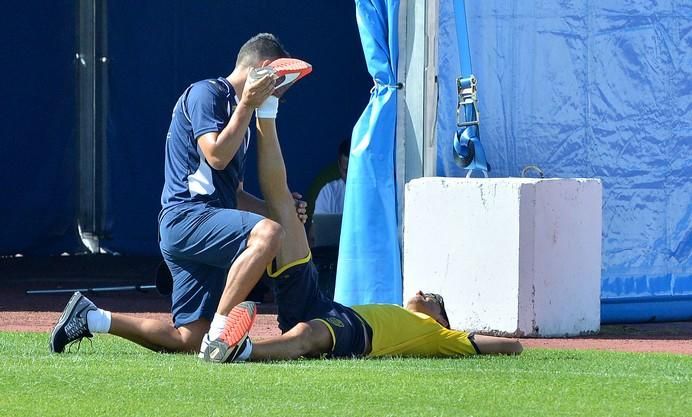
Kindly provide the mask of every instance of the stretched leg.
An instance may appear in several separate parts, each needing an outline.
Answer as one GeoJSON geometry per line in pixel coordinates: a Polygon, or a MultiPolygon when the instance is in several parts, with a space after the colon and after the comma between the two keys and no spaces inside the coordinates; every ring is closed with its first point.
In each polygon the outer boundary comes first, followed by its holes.
{"type": "Polygon", "coordinates": [[[86,337],[90,337],[95,333],[110,333],[130,340],[152,350],[164,352],[195,352],[198,348],[203,334],[209,326],[208,321],[201,319],[176,328],[170,324],[159,320],[137,318],[123,314],[113,313],[97,308],[95,304],[81,293],[77,292],[71,297],[58,322],[51,332],[50,345],[51,352],[62,353],[68,344],[86,337]]]}
{"type": "Polygon", "coordinates": [[[112,324],[109,333],[129,340],[149,349],[160,352],[185,352],[194,353],[199,351],[202,338],[209,328],[209,321],[201,319],[186,325],[176,328],[170,324],[159,320],[151,319],[142,319],[118,313],[112,313],[112,324]]]}
{"type": "Polygon", "coordinates": [[[332,337],[325,324],[320,321],[315,320],[308,322],[303,322],[298,324],[289,331],[280,336],[265,339],[254,342],[250,360],[254,361],[271,360],[280,360],[293,359],[304,356],[310,356],[314,357],[330,351],[333,343],[332,337]]]}
{"type": "Polygon", "coordinates": [[[475,335],[474,338],[476,345],[482,354],[520,354],[523,350],[521,343],[515,339],[479,335],[475,335]]]}
{"type": "Polygon", "coordinates": [[[257,119],[258,145],[258,167],[260,188],[268,208],[270,218],[282,226],[284,233],[283,243],[279,249],[276,256],[277,268],[306,257],[310,251],[304,227],[296,215],[294,200],[289,190],[285,166],[278,139],[275,119],[257,119]]]}
{"type": "MultiPolygon", "coordinates": [[[[209,332],[210,343],[201,342],[205,358],[214,361],[225,361],[226,356],[235,358],[235,354],[227,356],[223,355],[220,360],[212,353],[219,351],[218,346],[222,346],[224,351],[230,352],[234,346],[240,347],[247,336],[254,317],[244,314],[242,309],[238,310],[240,319],[229,320],[228,315],[235,305],[244,299],[257,282],[264,268],[275,258],[279,268],[297,260],[305,258],[310,253],[304,229],[296,214],[294,200],[288,188],[284,163],[277,137],[275,121],[271,119],[257,119],[258,141],[258,167],[260,187],[266,202],[269,215],[267,233],[279,239],[261,239],[260,244],[264,243],[269,249],[262,252],[270,256],[262,257],[262,269],[244,268],[242,254],[231,268],[225,289],[216,314],[212,320],[209,332]]],[[[237,360],[246,360],[245,354],[241,354],[237,360]]]]}
{"type": "MultiPolygon", "coordinates": [[[[209,339],[213,341],[218,339],[229,347],[243,340],[249,329],[248,324],[253,323],[249,316],[237,323],[228,319],[229,312],[246,297],[259,280],[266,266],[276,257],[278,268],[299,259],[305,258],[310,252],[303,226],[296,215],[293,197],[288,188],[284,163],[278,142],[274,119],[257,119],[258,138],[258,166],[260,186],[267,205],[270,220],[263,220],[264,228],[256,240],[248,243],[248,248],[239,256],[230,269],[224,290],[216,313],[209,329],[209,339]],[[252,252],[253,247],[258,248],[256,253],[252,252]],[[223,335],[234,335],[229,338],[223,335]]],[[[210,345],[202,342],[202,349],[206,351],[210,345]]]]}
{"type": "MultiPolygon", "coordinates": [[[[288,188],[285,167],[279,144],[274,119],[257,119],[258,145],[258,167],[260,187],[267,206],[270,219],[280,224],[283,231],[283,241],[276,254],[276,267],[280,269],[297,261],[306,259],[310,252],[304,227],[296,215],[294,200],[288,188]]],[[[251,344],[246,348],[246,336],[249,331],[248,323],[252,323],[251,319],[236,321],[225,320],[224,334],[238,335],[231,340],[220,338],[221,345],[213,339],[212,334],[217,320],[216,315],[209,332],[210,342],[205,348],[203,342],[204,357],[215,361],[215,351],[231,352],[218,361],[224,361],[226,357],[240,361],[252,358],[264,359],[269,358],[292,358],[308,353],[328,352],[331,347],[332,337],[323,324],[300,324],[285,335],[269,344],[260,343],[259,353],[255,353],[251,344]],[[318,335],[320,344],[312,346],[312,334],[318,335]],[[313,332],[314,328],[321,329],[313,332]]],[[[312,300],[311,295],[302,290],[301,286],[291,286],[300,292],[298,298],[283,301],[295,303],[301,298],[312,300]]],[[[249,280],[248,275],[240,276],[236,279],[249,280]]],[[[282,315],[281,301],[279,301],[279,315],[282,315]]],[[[313,295],[319,300],[319,291],[313,295]]],[[[247,287],[252,288],[254,282],[247,287]]]]}

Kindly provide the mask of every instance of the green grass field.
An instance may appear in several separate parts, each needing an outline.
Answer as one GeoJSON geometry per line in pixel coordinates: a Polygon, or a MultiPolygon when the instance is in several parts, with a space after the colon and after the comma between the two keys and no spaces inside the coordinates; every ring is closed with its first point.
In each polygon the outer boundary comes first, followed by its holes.
{"type": "Polygon", "coordinates": [[[293,416],[561,416],[565,415],[602,416],[690,416],[692,408],[692,357],[679,355],[637,354],[585,351],[528,350],[520,357],[475,357],[463,359],[305,360],[291,362],[213,365],[200,362],[194,356],[155,354],[111,336],[96,336],[92,347],[85,339],[78,353],[52,355],[48,353],[46,334],[0,333],[0,415],[5,416],[251,416],[262,415],[293,416]]]}

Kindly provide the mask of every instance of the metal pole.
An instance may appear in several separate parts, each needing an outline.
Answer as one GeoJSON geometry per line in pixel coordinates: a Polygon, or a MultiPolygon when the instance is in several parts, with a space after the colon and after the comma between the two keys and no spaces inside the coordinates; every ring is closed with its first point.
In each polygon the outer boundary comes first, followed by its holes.
{"type": "Polygon", "coordinates": [[[25,294],[34,295],[46,295],[53,294],[72,293],[78,291],[88,293],[98,293],[128,291],[137,291],[146,292],[155,289],[160,295],[167,296],[172,293],[173,285],[172,275],[165,262],[160,262],[154,273],[155,285],[140,285],[118,286],[95,287],[87,288],[57,289],[27,290],[25,294]]]}
{"type": "Polygon", "coordinates": [[[91,253],[103,253],[100,241],[104,237],[105,221],[105,182],[106,164],[105,151],[107,108],[107,29],[106,25],[107,15],[107,0],[79,0],[77,7],[78,22],[77,29],[77,40],[78,50],[76,54],[78,97],[77,103],[79,156],[79,182],[80,186],[78,224],[80,236],[84,244],[91,253]]]}
{"type": "Polygon", "coordinates": [[[26,294],[31,295],[50,295],[67,293],[70,294],[78,291],[84,293],[90,293],[94,294],[99,293],[120,292],[127,291],[135,291],[146,292],[157,289],[156,285],[133,285],[129,286],[121,286],[99,287],[83,288],[61,289],[26,290],[26,294]]]}

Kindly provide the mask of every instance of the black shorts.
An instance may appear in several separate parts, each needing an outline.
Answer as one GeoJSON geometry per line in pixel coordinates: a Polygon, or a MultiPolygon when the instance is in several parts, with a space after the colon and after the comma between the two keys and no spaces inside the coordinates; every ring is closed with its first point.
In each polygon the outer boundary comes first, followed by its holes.
{"type": "Polygon", "coordinates": [[[318,272],[309,255],[307,258],[293,263],[289,267],[270,276],[275,277],[273,286],[278,310],[278,320],[281,331],[286,332],[299,323],[314,320],[318,320],[324,323],[332,335],[333,345],[330,357],[344,357],[363,356],[367,345],[366,340],[372,340],[372,328],[353,310],[329,299],[318,287],[318,272]]]}

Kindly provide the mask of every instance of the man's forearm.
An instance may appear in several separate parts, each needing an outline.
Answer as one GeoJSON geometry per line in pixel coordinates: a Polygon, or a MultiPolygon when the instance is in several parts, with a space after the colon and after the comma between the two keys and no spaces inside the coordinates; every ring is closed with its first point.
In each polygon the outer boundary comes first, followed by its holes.
{"type": "Polygon", "coordinates": [[[238,104],[225,128],[220,132],[216,138],[213,152],[216,158],[224,162],[224,166],[228,164],[233,159],[241,145],[246,134],[253,114],[254,109],[245,105],[242,102],[238,104]]]}
{"type": "Polygon", "coordinates": [[[243,190],[239,190],[236,195],[237,197],[237,201],[238,209],[255,213],[266,217],[268,216],[268,212],[266,204],[264,200],[260,199],[253,195],[243,190]]]}

